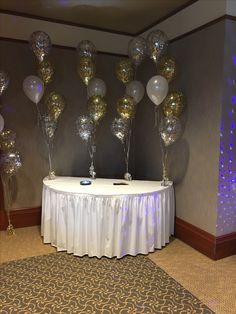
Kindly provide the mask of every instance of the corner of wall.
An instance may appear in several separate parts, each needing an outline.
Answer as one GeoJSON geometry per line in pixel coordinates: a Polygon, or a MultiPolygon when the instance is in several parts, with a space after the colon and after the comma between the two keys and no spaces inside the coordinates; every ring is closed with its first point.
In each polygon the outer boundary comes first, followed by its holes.
{"type": "Polygon", "coordinates": [[[236,231],[236,217],[235,213],[236,203],[236,145],[235,141],[236,135],[236,44],[234,39],[236,35],[236,21],[230,20],[225,20],[225,26],[224,43],[223,48],[224,50],[222,66],[222,94],[221,113],[220,138],[219,161],[218,190],[217,215],[216,234],[218,236],[229,234],[236,231]]]}

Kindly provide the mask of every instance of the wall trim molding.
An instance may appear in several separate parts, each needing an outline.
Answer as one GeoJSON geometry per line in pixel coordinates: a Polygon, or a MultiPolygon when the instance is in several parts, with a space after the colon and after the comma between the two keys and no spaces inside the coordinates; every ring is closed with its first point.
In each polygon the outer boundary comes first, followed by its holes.
{"type": "MultiPolygon", "coordinates": [[[[19,228],[33,226],[40,225],[41,223],[41,205],[40,207],[30,208],[19,209],[15,210],[11,210],[10,214],[12,225],[13,223],[14,228],[19,228]]],[[[6,230],[8,223],[7,216],[5,210],[0,210],[0,230],[6,230]]]]}
{"type": "Polygon", "coordinates": [[[43,31],[49,34],[53,44],[76,48],[79,42],[84,39],[92,41],[96,47],[98,51],[102,51],[112,53],[126,54],[127,50],[127,46],[132,37],[127,35],[116,34],[107,32],[63,24],[36,19],[2,13],[0,11],[0,37],[18,39],[28,41],[32,32],[39,30],[43,31]]]}
{"type": "MultiPolygon", "coordinates": [[[[211,26],[218,23],[219,22],[226,20],[236,21],[236,17],[231,15],[225,14],[220,17],[213,20],[203,25],[183,34],[174,38],[170,40],[170,43],[172,43],[195,33],[211,26]]],[[[12,38],[0,36],[0,41],[6,41],[20,43],[24,43],[28,44],[28,40],[15,38],[12,38]]],[[[125,59],[128,55],[126,54],[110,52],[102,51],[98,51],[99,54],[108,55],[112,56],[125,57],[125,59]]],[[[53,44],[53,47],[63,49],[76,50],[76,47],[61,45],[57,44],[53,44]]]]}
{"type": "Polygon", "coordinates": [[[189,223],[177,217],[176,216],[175,223],[175,236],[179,239],[192,247],[212,259],[215,259],[215,236],[189,223]]]}
{"type": "MultiPolygon", "coordinates": [[[[29,44],[28,40],[18,39],[13,38],[3,37],[0,36],[0,41],[6,41],[18,43],[29,44]]],[[[121,57],[127,58],[129,56],[126,54],[115,53],[102,51],[97,51],[98,54],[106,55],[110,56],[121,57]]],[[[52,46],[56,48],[71,50],[74,50],[75,52],[76,48],[74,47],[60,45],[54,44],[52,46]]]]}
{"type": "Polygon", "coordinates": [[[156,22],[154,26],[149,25],[148,29],[142,33],[140,32],[131,34],[128,32],[117,33],[112,31],[86,27],[78,24],[70,25],[59,20],[49,20],[36,16],[31,16],[27,14],[22,14],[18,12],[4,10],[0,10],[0,36],[3,37],[23,40],[27,40],[32,32],[40,29],[48,33],[53,40],[54,44],[66,47],[76,47],[79,41],[85,39],[92,41],[100,52],[102,51],[127,55],[127,47],[130,40],[135,36],[140,35],[146,37],[149,32],[156,29],[163,30],[172,41],[182,38],[190,33],[211,25],[210,23],[215,23],[227,15],[236,16],[236,5],[230,0],[226,0],[218,1],[216,5],[212,6],[212,0],[190,0],[180,10],[176,11],[160,20],[156,22]]]}
{"type": "Polygon", "coordinates": [[[177,217],[176,216],[175,223],[175,236],[179,239],[192,247],[210,258],[216,260],[236,254],[236,232],[217,237],[189,223],[177,217]]]}
{"type": "Polygon", "coordinates": [[[220,236],[219,235],[216,239],[216,250],[215,252],[216,260],[229,256],[234,255],[236,254],[236,232],[234,232],[232,233],[220,236]]]}
{"type": "Polygon", "coordinates": [[[227,15],[222,15],[222,16],[207,23],[190,31],[185,33],[170,40],[170,44],[171,43],[186,37],[197,32],[214,25],[221,21],[228,20],[236,21],[236,17],[231,15],[229,15],[225,14],[227,15]]]}
{"type": "Polygon", "coordinates": [[[211,21],[192,30],[174,38],[170,40],[170,43],[172,43],[179,40],[189,36],[190,35],[191,35],[202,30],[220,22],[228,19],[233,20],[234,17],[232,16],[226,15],[222,15],[222,16],[211,21]]]}
{"type": "Polygon", "coordinates": [[[89,29],[93,30],[106,32],[114,34],[130,36],[137,36],[156,25],[170,17],[176,14],[187,7],[198,1],[199,0],[189,0],[188,2],[177,8],[172,11],[163,17],[155,21],[143,28],[138,31],[134,32],[118,31],[107,28],[92,26],[92,25],[74,22],[71,22],[59,19],[49,18],[31,14],[19,12],[20,11],[14,11],[2,9],[0,9],[0,13],[5,14],[17,16],[34,19],[39,20],[66,25],[89,29]]]}
{"type": "Polygon", "coordinates": [[[59,19],[51,18],[44,17],[32,14],[25,13],[17,11],[6,10],[4,9],[0,9],[0,13],[5,14],[21,17],[28,18],[36,20],[44,21],[52,23],[56,23],[68,26],[73,26],[75,27],[88,29],[92,30],[105,32],[114,34],[130,36],[134,36],[134,34],[128,32],[122,31],[118,31],[106,28],[93,26],[88,24],[77,23],[75,22],[71,22],[59,19]]]}
{"type": "Polygon", "coordinates": [[[198,1],[199,0],[190,0],[188,3],[184,4],[178,8],[174,10],[168,14],[156,21],[147,26],[141,30],[137,32],[134,34],[129,34],[132,36],[138,36],[144,33],[150,29],[156,26],[162,22],[166,20],[176,14],[198,1]]]}

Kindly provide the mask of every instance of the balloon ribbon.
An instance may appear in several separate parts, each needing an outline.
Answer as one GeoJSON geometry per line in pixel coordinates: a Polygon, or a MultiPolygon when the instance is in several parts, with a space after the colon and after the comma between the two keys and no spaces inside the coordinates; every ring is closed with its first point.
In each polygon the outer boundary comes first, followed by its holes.
{"type": "Polygon", "coordinates": [[[126,169],[126,173],[130,172],[129,171],[129,163],[130,147],[131,140],[132,128],[132,120],[130,120],[129,124],[129,128],[127,137],[124,144],[124,149],[125,159],[126,169]]]}
{"type": "Polygon", "coordinates": [[[9,188],[10,180],[11,178],[8,176],[4,176],[6,177],[1,176],[3,185],[4,201],[4,207],[7,215],[8,225],[6,230],[8,235],[10,236],[15,235],[15,231],[13,226],[11,222],[10,211],[10,209],[12,205],[12,200],[11,193],[9,188]]]}

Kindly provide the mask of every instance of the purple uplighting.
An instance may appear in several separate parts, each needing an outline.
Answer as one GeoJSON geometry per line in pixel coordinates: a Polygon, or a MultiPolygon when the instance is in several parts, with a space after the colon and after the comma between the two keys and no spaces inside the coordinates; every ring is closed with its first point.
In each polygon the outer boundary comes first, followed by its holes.
{"type": "Polygon", "coordinates": [[[233,56],[233,63],[236,67],[236,56],[233,56]]]}
{"type": "Polygon", "coordinates": [[[235,105],[236,103],[236,96],[234,94],[232,97],[232,104],[235,105]]]}
{"type": "MultiPolygon", "coordinates": [[[[224,230],[231,226],[232,226],[232,221],[236,221],[236,157],[236,132],[235,127],[236,119],[236,115],[232,107],[236,104],[236,97],[234,94],[231,98],[231,103],[229,102],[224,108],[228,111],[228,116],[227,120],[224,119],[221,124],[220,131],[220,143],[219,166],[219,171],[218,194],[218,207],[217,230],[218,233],[224,233],[224,230]]],[[[236,57],[234,57],[235,64],[236,66],[236,57]]]]}

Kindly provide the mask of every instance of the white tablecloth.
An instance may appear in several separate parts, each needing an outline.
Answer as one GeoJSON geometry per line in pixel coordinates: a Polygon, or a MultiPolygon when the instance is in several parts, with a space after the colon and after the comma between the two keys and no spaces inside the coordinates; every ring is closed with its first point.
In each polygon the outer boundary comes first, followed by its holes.
{"type": "Polygon", "coordinates": [[[86,255],[99,257],[103,256],[120,258],[125,255],[136,255],[140,253],[145,254],[152,251],[156,248],[160,249],[168,243],[170,235],[174,233],[174,192],[172,186],[162,187],[160,182],[156,181],[143,181],[135,180],[128,182],[123,180],[107,179],[100,179],[92,180],[92,184],[87,186],[81,186],[79,181],[86,178],[66,177],[58,177],[54,180],[50,180],[44,179],[43,184],[41,233],[44,238],[44,243],[50,243],[60,251],[66,250],[67,252],[80,256],[86,255]],[[113,185],[114,182],[125,182],[129,185],[113,185]]]}

